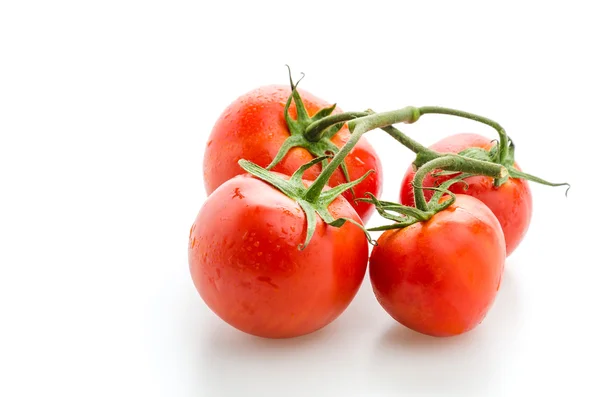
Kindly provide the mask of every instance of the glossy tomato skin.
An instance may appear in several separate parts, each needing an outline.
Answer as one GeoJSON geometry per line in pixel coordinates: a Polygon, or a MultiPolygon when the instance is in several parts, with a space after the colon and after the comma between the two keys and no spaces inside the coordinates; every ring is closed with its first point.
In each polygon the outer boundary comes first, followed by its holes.
{"type": "Polygon", "coordinates": [[[501,283],[505,259],[505,243],[501,228],[493,213],[480,201],[467,195],[457,195],[456,201],[447,209],[434,215],[429,221],[414,224],[404,229],[390,230],[382,234],[372,252],[369,268],[372,287],[379,303],[395,320],[416,331],[433,336],[453,336],[469,331],[482,321],[493,303],[501,283]]]}
{"type": "MultiPolygon", "coordinates": [[[[284,106],[291,93],[290,86],[271,85],[258,88],[240,97],[227,107],[215,124],[208,141],[204,156],[203,171],[206,191],[209,194],[226,181],[244,172],[236,162],[240,159],[246,159],[264,167],[270,164],[284,142],[290,135],[284,116],[284,106]]],[[[370,170],[376,171],[354,189],[356,197],[365,197],[366,191],[380,196],[382,181],[382,169],[380,161],[373,147],[363,137],[345,159],[351,181],[357,179],[370,170]]],[[[290,176],[302,165],[313,159],[312,155],[304,148],[293,148],[273,170],[290,176]]],[[[331,105],[305,91],[299,90],[310,117],[318,111],[331,105]]],[[[373,206],[364,202],[355,202],[350,191],[343,194],[357,211],[365,223],[374,210],[373,206]]],[[[339,148],[349,139],[349,131],[345,125],[331,140],[339,148]]],[[[347,181],[339,168],[329,181],[330,186],[336,186],[347,181]]],[[[322,166],[316,165],[303,174],[305,179],[314,180],[320,172],[322,166]]],[[[296,118],[296,109],[293,104],[290,109],[291,118],[296,118]]],[[[341,109],[337,108],[333,113],[342,113],[341,109]]]]}
{"type": "MultiPolygon", "coordinates": [[[[189,262],[192,279],[200,295],[213,312],[235,328],[253,335],[270,338],[294,337],[313,332],[330,323],[342,313],[354,297],[365,275],[368,256],[368,246],[365,235],[357,226],[347,223],[340,228],[328,226],[319,218],[314,236],[306,248],[300,252],[298,245],[304,242],[306,230],[306,218],[298,204],[271,186],[253,177],[242,175],[225,182],[205,202],[190,232],[189,249],[189,262]]],[[[328,207],[333,217],[347,217],[360,221],[355,211],[345,199],[339,197],[328,207]]]]}
{"type": "MultiPolygon", "coordinates": [[[[523,239],[529,227],[533,209],[531,192],[528,182],[523,179],[510,179],[498,188],[494,187],[493,178],[482,176],[475,176],[465,179],[469,189],[462,183],[454,184],[450,189],[453,193],[465,194],[477,198],[489,207],[499,220],[505,236],[507,255],[511,254],[517,247],[523,239]]],[[[492,145],[491,139],[479,135],[465,133],[448,136],[430,147],[435,150],[442,153],[457,153],[470,147],[478,147],[489,149],[492,145]]],[[[414,206],[414,196],[411,184],[415,173],[410,166],[402,180],[400,195],[400,203],[407,205],[414,206]]],[[[434,177],[428,174],[424,180],[423,185],[427,187],[437,186],[450,177],[434,177]]],[[[425,195],[428,200],[432,196],[433,191],[426,190],[425,195]]],[[[519,168],[516,162],[514,167],[519,168]]]]}

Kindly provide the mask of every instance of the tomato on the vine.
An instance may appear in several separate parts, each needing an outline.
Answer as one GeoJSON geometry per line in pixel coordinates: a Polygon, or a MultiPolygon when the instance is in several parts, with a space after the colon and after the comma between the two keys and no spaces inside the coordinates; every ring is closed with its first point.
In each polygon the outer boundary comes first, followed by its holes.
{"type": "MultiPolygon", "coordinates": [[[[517,247],[524,237],[530,224],[532,213],[532,199],[531,192],[527,179],[510,178],[499,187],[494,187],[494,179],[490,177],[477,175],[464,179],[467,185],[459,184],[452,185],[449,190],[458,194],[465,194],[477,198],[490,208],[499,221],[505,236],[507,256],[511,254],[517,247]]],[[[476,147],[489,150],[494,143],[490,139],[477,134],[464,133],[448,136],[429,147],[434,150],[441,153],[458,153],[470,147],[476,147]]],[[[412,184],[415,173],[412,167],[408,168],[402,181],[400,193],[400,202],[405,205],[415,206],[412,184]]],[[[443,175],[437,176],[432,172],[426,176],[423,182],[423,187],[436,187],[453,176],[443,175]]],[[[429,199],[433,194],[433,190],[424,190],[425,198],[429,199]]],[[[514,167],[520,169],[515,162],[514,167]]]]}
{"type": "Polygon", "coordinates": [[[477,199],[464,195],[456,195],[456,201],[427,220],[414,223],[404,228],[388,230],[381,235],[371,255],[369,269],[372,286],[377,299],[382,306],[395,320],[416,331],[433,336],[448,336],[460,334],[471,330],[483,320],[494,301],[501,282],[505,259],[505,242],[500,224],[489,208],[477,199]]]}
{"type": "MultiPolygon", "coordinates": [[[[270,85],[253,90],[238,98],[225,109],[215,124],[209,138],[205,152],[203,168],[205,187],[208,195],[226,181],[244,172],[237,163],[239,159],[246,159],[263,167],[269,166],[290,134],[284,115],[285,104],[293,90],[288,86],[270,85]]],[[[376,171],[354,188],[354,197],[352,191],[348,191],[343,194],[356,210],[363,221],[367,220],[374,210],[371,204],[355,201],[354,198],[365,197],[365,193],[369,192],[379,197],[382,183],[382,169],[380,161],[375,151],[365,138],[362,138],[345,159],[349,181],[339,168],[329,181],[329,186],[333,187],[357,179],[370,170],[376,171]]],[[[303,164],[316,157],[303,147],[294,147],[285,156],[272,170],[291,176],[303,164]]],[[[329,104],[306,91],[297,89],[309,115],[313,116],[321,109],[328,108],[329,104]]],[[[345,124],[330,140],[338,149],[348,141],[350,134],[345,124]]],[[[322,170],[321,164],[316,164],[303,175],[306,180],[314,180],[322,170]]],[[[293,103],[289,110],[292,118],[297,118],[297,108],[293,103]]],[[[335,108],[333,114],[341,113],[341,109],[335,108]]]]}
{"type": "MultiPolygon", "coordinates": [[[[234,327],[247,333],[267,338],[282,338],[298,336],[318,330],[331,322],[343,312],[355,295],[365,275],[368,257],[368,244],[363,229],[348,221],[340,227],[329,226],[320,217],[312,218],[314,234],[308,245],[299,250],[307,236],[307,216],[299,203],[264,181],[247,174],[233,177],[215,190],[204,203],[191,229],[189,239],[189,263],[193,281],[202,298],[214,313],[234,327]]],[[[346,218],[358,223],[362,222],[353,208],[343,197],[337,196],[327,208],[333,218],[346,218]]]]}

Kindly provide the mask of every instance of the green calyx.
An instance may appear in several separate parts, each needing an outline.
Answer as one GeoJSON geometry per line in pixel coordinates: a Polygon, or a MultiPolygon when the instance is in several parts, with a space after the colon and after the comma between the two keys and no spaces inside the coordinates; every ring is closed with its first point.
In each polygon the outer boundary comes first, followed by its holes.
{"type": "MultiPolygon", "coordinates": [[[[491,127],[497,131],[499,138],[494,146],[487,150],[482,148],[474,147],[466,149],[458,154],[462,156],[479,160],[498,164],[504,166],[508,171],[507,175],[502,178],[494,178],[494,185],[498,187],[505,183],[509,178],[520,179],[524,179],[533,182],[555,187],[560,186],[567,186],[566,195],[570,187],[570,183],[554,183],[521,171],[514,167],[515,159],[515,147],[514,142],[506,133],[503,127],[498,123],[488,118],[471,113],[443,107],[426,106],[418,108],[421,115],[430,114],[439,114],[450,115],[468,119],[482,123],[491,127]]],[[[413,150],[418,154],[413,164],[417,169],[430,160],[443,154],[427,149],[418,148],[418,150],[413,150]]],[[[404,135],[399,131],[390,126],[388,133],[395,137],[404,135]]],[[[445,173],[437,173],[437,175],[442,175],[445,173]]]]}
{"type": "MultiPolygon", "coordinates": [[[[523,172],[514,167],[515,161],[515,146],[513,140],[509,139],[508,145],[507,154],[503,163],[507,170],[510,178],[520,179],[524,179],[533,182],[552,187],[567,186],[567,188],[565,191],[565,195],[567,195],[570,188],[570,184],[566,182],[560,183],[554,183],[524,172],[523,172]]],[[[494,151],[497,150],[498,145],[494,145],[490,150],[490,156],[494,156],[494,151]]],[[[502,183],[509,178],[507,177],[502,183]]]]}
{"type": "MultiPolygon", "coordinates": [[[[509,137],[506,153],[504,160],[500,160],[499,152],[501,151],[500,147],[501,143],[497,143],[488,150],[477,147],[468,148],[460,152],[459,155],[466,157],[488,162],[502,165],[506,168],[508,172],[503,178],[495,179],[495,186],[498,187],[505,183],[509,178],[518,179],[523,179],[548,186],[556,187],[561,186],[566,186],[568,187],[565,193],[566,195],[570,187],[570,183],[554,183],[521,171],[514,166],[515,162],[515,146],[513,141],[509,137]]],[[[444,173],[437,173],[436,175],[441,175],[444,173]]]]}
{"type": "Polygon", "coordinates": [[[504,166],[497,164],[453,154],[447,154],[432,160],[421,166],[414,176],[413,186],[416,208],[395,203],[377,200],[374,196],[361,200],[373,204],[380,215],[386,219],[394,221],[396,223],[368,229],[370,231],[379,231],[404,228],[418,222],[426,222],[437,213],[444,210],[454,203],[456,196],[448,190],[452,184],[459,182],[466,183],[462,180],[473,175],[485,175],[497,178],[503,178],[509,173],[504,166]],[[423,181],[426,175],[434,170],[443,170],[458,175],[435,188],[423,187],[423,181]],[[424,193],[425,188],[436,191],[430,200],[426,201],[424,193]],[[444,194],[451,196],[447,200],[439,202],[444,194]]]}
{"type": "Polygon", "coordinates": [[[456,196],[452,192],[448,190],[451,185],[458,182],[464,182],[461,180],[471,175],[467,174],[463,174],[448,181],[436,188],[426,188],[436,191],[427,204],[427,210],[423,210],[413,207],[407,206],[392,202],[378,200],[374,195],[370,194],[370,198],[366,199],[358,199],[361,201],[367,202],[374,205],[379,215],[386,219],[394,221],[392,224],[374,227],[367,229],[369,231],[383,231],[395,229],[402,229],[419,222],[426,222],[437,213],[443,211],[455,202],[456,196]],[[444,194],[448,194],[450,198],[440,203],[440,200],[444,194]]]}
{"type": "Polygon", "coordinates": [[[334,218],[328,210],[329,205],[340,195],[344,192],[360,183],[369,175],[373,172],[372,170],[368,172],[360,178],[351,182],[339,185],[333,188],[321,191],[315,198],[311,198],[309,194],[310,188],[305,186],[302,180],[302,176],[304,172],[314,165],[324,161],[325,157],[318,157],[303,165],[288,179],[282,177],[247,160],[242,159],[237,162],[245,171],[266,182],[273,186],[298,203],[306,215],[307,223],[307,231],[304,243],[298,247],[301,251],[308,245],[315,231],[317,222],[316,215],[320,216],[323,221],[329,225],[336,227],[340,227],[346,222],[350,222],[358,226],[365,232],[371,243],[373,243],[369,235],[361,224],[352,219],[344,218],[334,218]]]}
{"type": "MultiPolygon", "coordinates": [[[[343,126],[345,120],[331,124],[326,127],[319,126],[319,121],[324,119],[332,114],[336,107],[335,104],[329,107],[321,109],[314,115],[310,117],[299,93],[296,88],[300,81],[294,84],[290,74],[290,83],[292,92],[285,105],[284,111],[284,115],[288,128],[290,132],[290,136],[285,140],[275,157],[265,169],[270,170],[283,160],[283,159],[292,148],[297,147],[303,148],[316,157],[323,159],[318,163],[323,163],[323,167],[327,165],[329,158],[338,153],[340,149],[330,140],[343,126]],[[294,102],[296,108],[297,116],[296,120],[292,118],[289,111],[292,101],[294,102]]],[[[350,178],[346,164],[342,162],[340,167],[347,182],[350,182],[350,178]]]]}

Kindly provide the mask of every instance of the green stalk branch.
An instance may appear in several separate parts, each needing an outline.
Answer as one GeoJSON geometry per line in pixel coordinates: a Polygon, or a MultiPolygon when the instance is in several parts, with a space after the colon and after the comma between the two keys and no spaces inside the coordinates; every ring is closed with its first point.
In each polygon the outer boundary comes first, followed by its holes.
{"type": "Polygon", "coordinates": [[[503,127],[498,123],[488,118],[471,113],[449,108],[431,106],[419,107],[420,115],[429,114],[438,114],[451,115],[468,119],[485,124],[495,129],[498,133],[500,139],[499,146],[498,157],[497,162],[503,164],[508,153],[508,137],[503,127]]]}
{"type": "Polygon", "coordinates": [[[339,123],[341,123],[361,117],[370,115],[369,113],[363,112],[347,112],[328,116],[324,118],[318,120],[310,124],[305,130],[304,135],[307,140],[316,142],[322,138],[322,134],[326,129],[339,123]]]}
{"type": "Polygon", "coordinates": [[[411,123],[416,121],[419,117],[418,110],[412,106],[393,111],[375,114],[353,120],[348,123],[349,128],[352,133],[350,138],[324,169],[311,186],[306,193],[305,199],[310,202],[315,202],[334,172],[340,165],[351,150],[357,143],[363,134],[373,129],[382,127],[401,122],[411,123]]]}
{"type": "Polygon", "coordinates": [[[486,175],[495,178],[505,178],[508,174],[507,169],[501,165],[484,161],[468,158],[458,155],[444,155],[428,162],[421,167],[415,174],[413,181],[413,186],[415,198],[415,203],[418,209],[424,211],[428,211],[429,207],[424,195],[423,182],[426,175],[430,172],[437,169],[461,172],[472,174],[486,175]]]}

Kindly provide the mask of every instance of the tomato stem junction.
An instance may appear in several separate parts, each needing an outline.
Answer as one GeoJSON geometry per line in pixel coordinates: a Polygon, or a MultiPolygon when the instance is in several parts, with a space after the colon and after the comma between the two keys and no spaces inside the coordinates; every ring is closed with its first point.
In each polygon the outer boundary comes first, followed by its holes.
{"type": "Polygon", "coordinates": [[[411,123],[417,120],[419,115],[415,107],[407,107],[394,111],[375,114],[352,120],[347,124],[352,133],[349,140],[346,143],[323,170],[308,190],[305,197],[307,201],[312,202],[319,196],[334,172],[355,145],[356,145],[363,134],[371,130],[392,124],[403,122],[411,123]]]}
{"type": "Polygon", "coordinates": [[[495,178],[505,178],[508,174],[507,169],[502,165],[484,161],[469,158],[453,154],[448,154],[430,161],[419,168],[414,177],[413,182],[414,195],[417,208],[423,211],[429,211],[430,209],[424,195],[423,182],[426,175],[435,169],[460,172],[471,174],[489,176],[495,178]]]}

